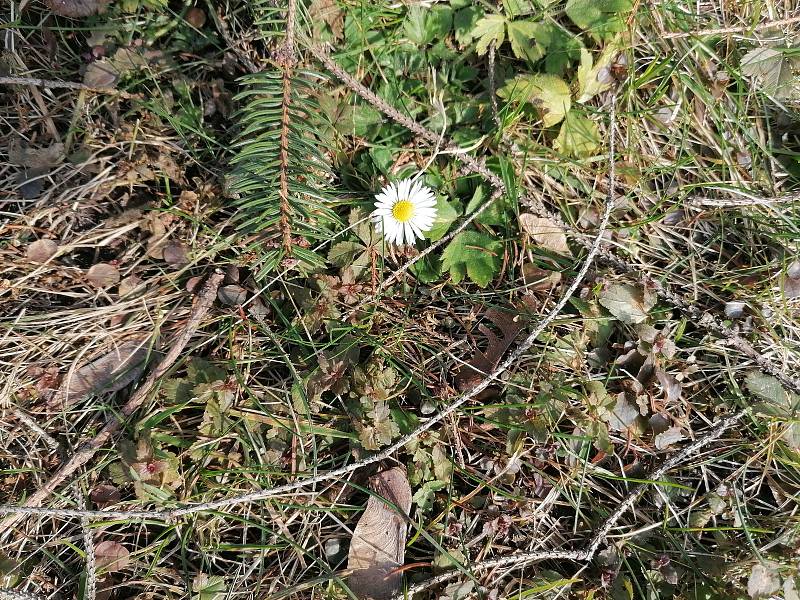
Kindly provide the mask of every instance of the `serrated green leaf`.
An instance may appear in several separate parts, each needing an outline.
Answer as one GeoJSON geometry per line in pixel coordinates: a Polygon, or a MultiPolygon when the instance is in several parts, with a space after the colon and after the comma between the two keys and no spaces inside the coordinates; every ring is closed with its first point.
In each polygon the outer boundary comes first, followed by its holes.
{"type": "Polygon", "coordinates": [[[425,25],[425,9],[417,3],[410,6],[403,24],[403,30],[407,38],[412,42],[418,45],[423,45],[428,43],[430,39],[427,35],[425,25]]]}
{"type": "Polygon", "coordinates": [[[585,31],[596,40],[606,40],[625,29],[625,16],[632,8],[633,4],[632,0],[568,0],[565,9],[566,14],[577,26],[585,31]]]}
{"type": "Polygon", "coordinates": [[[554,143],[554,147],[564,154],[578,158],[588,156],[594,153],[600,146],[600,137],[596,123],[573,110],[568,113],[562,124],[558,135],[554,143]]]}
{"type": "Polygon", "coordinates": [[[489,46],[493,41],[497,47],[502,44],[505,38],[505,33],[506,19],[502,15],[492,14],[484,17],[477,22],[471,34],[472,38],[477,40],[476,46],[476,50],[479,55],[486,54],[489,46]]]}
{"type": "Polygon", "coordinates": [[[539,110],[544,126],[549,127],[562,121],[569,110],[571,105],[571,96],[569,87],[564,80],[557,76],[546,74],[526,74],[516,76],[497,91],[500,97],[513,102],[521,102],[530,103],[539,110]]]}
{"type": "Polygon", "coordinates": [[[507,23],[507,30],[513,53],[518,58],[523,59],[527,59],[533,62],[542,58],[545,54],[545,47],[539,42],[539,38],[542,37],[544,28],[541,23],[530,21],[516,21],[507,23]]]}
{"type": "Polygon", "coordinates": [[[450,271],[451,279],[458,284],[467,274],[473,282],[484,288],[490,282],[501,266],[503,247],[502,242],[485,234],[473,231],[467,231],[459,234],[453,239],[442,254],[442,268],[450,271]]]}
{"type": "Polygon", "coordinates": [[[532,13],[534,9],[533,3],[528,0],[503,0],[503,4],[506,14],[511,18],[532,13]]]}
{"type": "Polygon", "coordinates": [[[365,250],[363,245],[357,242],[349,241],[342,241],[331,246],[328,256],[328,261],[335,266],[344,267],[352,264],[356,256],[365,250]]]}
{"type": "Polygon", "coordinates": [[[428,481],[423,484],[412,497],[412,501],[416,503],[419,511],[423,511],[430,507],[436,491],[443,489],[448,485],[442,481],[428,481]]]}

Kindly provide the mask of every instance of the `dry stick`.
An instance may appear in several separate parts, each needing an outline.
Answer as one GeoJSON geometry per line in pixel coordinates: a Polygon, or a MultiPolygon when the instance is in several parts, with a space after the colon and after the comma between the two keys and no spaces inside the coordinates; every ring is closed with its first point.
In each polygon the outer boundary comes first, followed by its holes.
{"type": "Polygon", "coordinates": [[[0,78],[0,85],[28,85],[50,89],[64,89],[93,92],[99,94],[115,95],[127,99],[138,99],[142,98],[141,94],[132,94],[115,88],[103,87],[93,87],[82,83],[68,82],[27,77],[12,77],[4,76],[0,78]]]}
{"type": "MultiPolygon", "coordinates": [[[[7,513],[34,515],[45,515],[61,517],[171,519],[182,516],[212,510],[216,510],[240,504],[254,502],[280,495],[330,480],[339,480],[364,467],[390,458],[396,452],[454,412],[460,407],[480,394],[512,366],[534,343],[537,338],[557,316],[581,284],[599,250],[613,207],[612,191],[614,186],[610,186],[605,208],[597,234],[576,277],[557,303],[522,343],[496,368],[475,387],[448,405],[438,413],[385,449],[362,460],[315,476],[302,479],[265,490],[176,509],[145,511],[99,511],[6,506],[0,506],[0,514],[7,513]]],[[[615,130],[612,118],[612,133],[611,152],[613,156],[615,130]]],[[[612,160],[609,177],[614,180],[615,167],[612,160]]]]}
{"type": "Polygon", "coordinates": [[[738,193],[744,197],[740,198],[719,199],[703,197],[692,197],[686,200],[686,205],[694,207],[727,208],[738,208],[754,206],[770,206],[778,204],[792,203],[800,201],[800,192],[791,193],[778,196],[770,197],[752,196],[737,190],[731,190],[735,193],[738,193]]]}
{"type": "MultiPolygon", "coordinates": [[[[485,571],[493,568],[512,567],[545,560],[567,560],[579,562],[588,562],[592,560],[610,532],[621,518],[635,503],[644,491],[649,488],[647,484],[638,484],[603,523],[594,535],[586,549],[571,551],[562,550],[521,552],[498,558],[482,561],[469,566],[472,571],[485,571]]],[[[712,442],[720,437],[746,414],[747,410],[745,409],[719,421],[711,431],[683,449],[665,462],[646,478],[651,481],[658,481],[669,471],[712,442]]],[[[446,572],[413,586],[407,590],[406,595],[410,597],[415,594],[460,576],[460,572],[455,570],[446,572]]],[[[403,594],[395,597],[395,599],[404,598],[403,594]]]]}
{"type": "MultiPolygon", "coordinates": [[[[598,252],[598,260],[620,273],[639,278],[660,297],[686,314],[694,323],[723,338],[732,346],[747,356],[765,373],[775,377],[788,390],[800,394],[800,380],[786,375],[781,368],[757,351],[733,329],[711,314],[688,302],[665,285],[644,273],[643,268],[626,262],[606,249],[598,252]]],[[[310,52],[348,87],[386,115],[427,141],[436,142],[439,136],[419,123],[399,112],[355,79],[337,64],[321,49],[311,46],[310,52]]],[[[447,152],[456,155],[470,171],[482,177],[501,193],[506,193],[505,182],[487,168],[483,160],[472,157],[459,147],[450,143],[447,152]]],[[[536,214],[549,218],[584,247],[590,247],[592,242],[565,222],[560,216],[546,209],[540,200],[523,193],[521,197],[536,214]]],[[[377,291],[382,291],[420,257],[416,257],[412,262],[399,269],[383,282],[377,291]]],[[[474,212],[461,227],[463,228],[476,216],[474,212]]],[[[486,203],[480,209],[485,209],[490,203],[486,203]]]]}
{"type": "Polygon", "coordinates": [[[752,27],[748,26],[742,26],[702,30],[691,32],[675,32],[667,33],[662,36],[665,39],[669,39],[718,35],[748,31],[755,31],[775,27],[781,27],[800,22],[800,16],[790,18],[762,23],[752,27]]]}
{"type": "MultiPolygon", "coordinates": [[[[203,319],[215,300],[218,288],[224,277],[223,273],[217,269],[209,278],[205,284],[181,334],[175,339],[166,355],[141,386],[136,390],[120,412],[123,417],[129,416],[143,403],[154,386],[170,369],[200,325],[203,319]]],[[[18,509],[37,507],[58,488],[61,483],[89,461],[100,448],[104,446],[119,429],[122,423],[119,417],[113,416],[108,419],[102,430],[93,438],[82,446],[77,451],[43,486],[27,499],[22,507],[0,506],[0,514],[11,514],[0,522],[0,531],[11,528],[26,512],[18,509]]]]}

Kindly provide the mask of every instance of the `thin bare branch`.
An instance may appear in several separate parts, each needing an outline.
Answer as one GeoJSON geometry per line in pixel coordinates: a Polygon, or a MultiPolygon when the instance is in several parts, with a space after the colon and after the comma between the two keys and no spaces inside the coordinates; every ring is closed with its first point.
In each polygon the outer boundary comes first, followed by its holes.
{"type": "Polygon", "coordinates": [[[663,35],[663,39],[671,39],[720,35],[735,33],[753,32],[765,29],[785,27],[796,23],[800,23],[800,16],[793,17],[779,20],[769,21],[752,26],[745,25],[730,27],[700,30],[689,32],[670,32],[663,35]]]}

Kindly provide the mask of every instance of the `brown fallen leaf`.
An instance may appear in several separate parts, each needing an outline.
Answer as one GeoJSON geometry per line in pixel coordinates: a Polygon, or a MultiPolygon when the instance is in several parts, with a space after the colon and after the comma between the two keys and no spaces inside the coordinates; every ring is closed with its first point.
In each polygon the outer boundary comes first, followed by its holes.
{"type": "Polygon", "coordinates": [[[522,228],[539,246],[558,254],[571,255],[565,232],[560,226],[550,219],[536,216],[529,213],[524,213],[519,216],[519,220],[522,228]]]}
{"type": "Polygon", "coordinates": [[[66,375],[59,389],[48,403],[48,407],[58,409],[69,406],[84,399],[91,394],[108,393],[118,391],[139,378],[144,369],[144,363],[149,351],[148,339],[139,338],[123,342],[115,346],[107,353],[75,370],[71,375],[66,375]]]}
{"type": "Polygon", "coordinates": [[[39,263],[45,263],[57,253],[58,249],[58,245],[55,241],[47,239],[41,239],[34,242],[29,245],[26,253],[26,257],[30,262],[39,263]]]}
{"type": "MultiPolygon", "coordinates": [[[[527,324],[528,320],[525,316],[504,311],[494,308],[489,308],[484,315],[503,333],[501,338],[485,325],[479,325],[478,329],[489,342],[485,351],[477,349],[472,359],[457,371],[455,377],[455,382],[459,391],[464,392],[468,391],[480,383],[486,375],[495,368],[504,354],[527,324]]],[[[478,400],[490,397],[496,393],[489,388],[478,396],[478,400]]],[[[524,302],[530,309],[534,301],[533,297],[525,296],[524,302]]]]}
{"type": "Polygon", "coordinates": [[[231,284],[220,287],[218,291],[218,298],[223,304],[230,305],[243,305],[247,298],[247,293],[245,289],[238,285],[231,284]]]}
{"type": "Polygon", "coordinates": [[[115,267],[107,263],[98,263],[89,268],[86,274],[89,281],[98,288],[111,287],[120,282],[120,273],[115,267]]]}
{"type": "Polygon", "coordinates": [[[121,495],[117,487],[110,484],[99,484],[91,491],[90,496],[91,500],[100,508],[105,508],[113,505],[120,501],[121,495]]]}
{"type": "Polygon", "coordinates": [[[389,599],[400,590],[402,574],[398,569],[404,563],[407,526],[406,519],[411,506],[412,498],[411,489],[403,467],[393,467],[374,476],[370,481],[370,487],[376,495],[369,498],[367,505],[353,533],[348,556],[348,569],[353,571],[348,579],[348,586],[359,598],[377,600],[389,599]],[[402,515],[388,506],[381,498],[385,499],[402,511],[402,515]]]}
{"type": "Polygon", "coordinates": [[[17,166],[35,169],[41,169],[46,170],[64,161],[64,144],[59,142],[43,148],[37,148],[29,147],[26,141],[15,138],[9,143],[8,150],[8,156],[9,162],[17,166]]]}
{"type": "Polygon", "coordinates": [[[104,12],[110,0],[45,0],[45,4],[57,15],[74,18],[81,18],[104,12]]]}
{"type": "Polygon", "coordinates": [[[109,572],[114,572],[123,570],[130,562],[130,553],[122,544],[112,541],[105,541],[98,543],[95,547],[95,564],[97,568],[104,568],[109,572]]]}
{"type": "Polygon", "coordinates": [[[179,242],[170,242],[164,246],[163,253],[163,260],[172,266],[182,266],[189,263],[187,246],[179,242]]]}
{"type": "Polygon", "coordinates": [[[86,68],[84,75],[84,85],[95,88],[104,88],[113,87],[116,83],[120,74],[119,70],[109,61],[104,59],[92,62],[86,68]]]}

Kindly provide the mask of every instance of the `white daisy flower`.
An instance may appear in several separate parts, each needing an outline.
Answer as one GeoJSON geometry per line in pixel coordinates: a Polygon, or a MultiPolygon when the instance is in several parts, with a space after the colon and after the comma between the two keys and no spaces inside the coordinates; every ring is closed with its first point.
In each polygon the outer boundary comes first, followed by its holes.
{"type": "Polygon", "coordinates": [[[391,183],[382,189],[376,196],[375,211],[370,215],[378,233],[382,232],[387,243],[400,245],[414,243],[415,237],[423,239],[422,233],[430,230],[437,215],[436,200],[432,190],[418,181],[411,179],[406,179],[391,183]]]}

